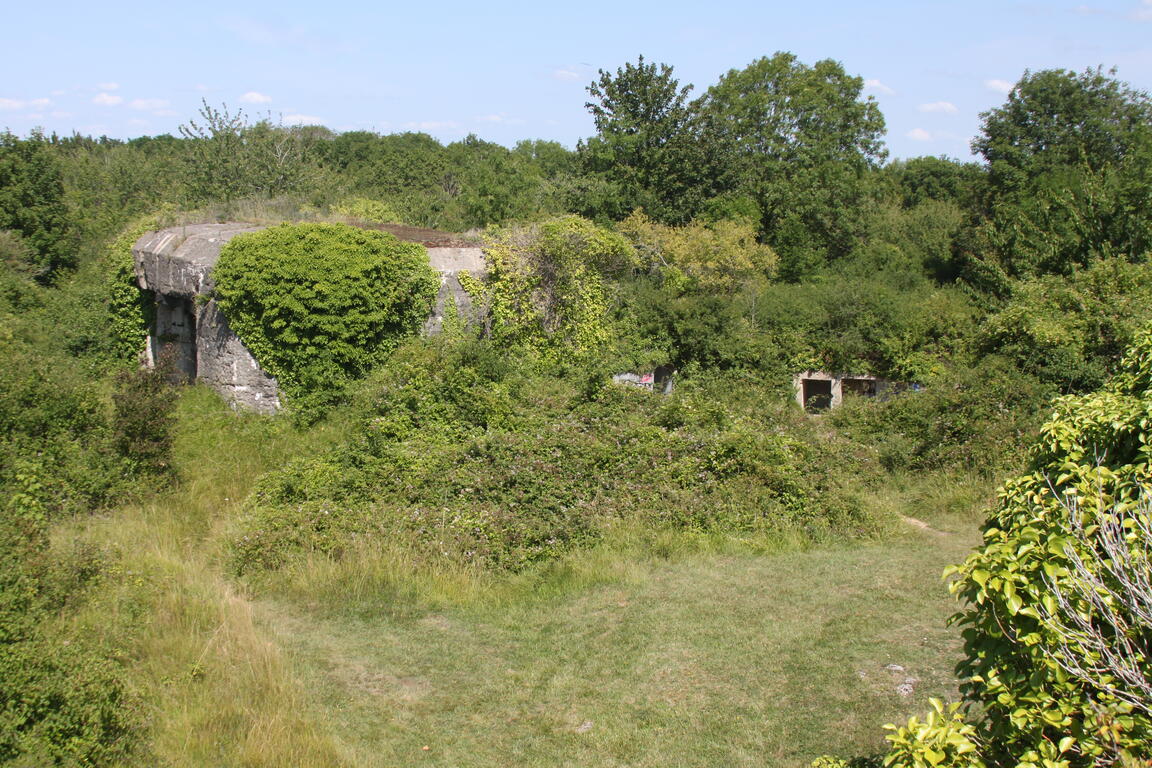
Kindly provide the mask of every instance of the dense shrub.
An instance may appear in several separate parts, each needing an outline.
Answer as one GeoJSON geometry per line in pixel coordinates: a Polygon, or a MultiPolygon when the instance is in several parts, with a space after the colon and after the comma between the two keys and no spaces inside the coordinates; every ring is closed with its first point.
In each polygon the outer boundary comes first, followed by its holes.
{"type": "Polygon", "coordinates": [[[1029,434],[1033,434],[1052,390],[1034,379],[1013,369],[1007,361],[990,357],[971,367],[955,364],[939,372],[918,391],[905,391],[885,401],[851,401],[829,415],[832,421],[861,443],[873,447],[885,468],[915,470],[964,469],[989,475],[1021,466],[1029,434]]]}
{"type": "Polygon", "coordinates": [[[113,394],[112,443],[118,454],[128,461],[134,472],[142,474],[163,474],[171,471],[173,429],[175,418],[176,391],[167,380],[171,365],[162,359],[155,368],[120,371],[116,378],[116,389],[113,394]]]}
{"type": "Polygon", "coordinates": [[[234,566],[241,572],[278,566],[309,550],[337,554],[358,541],[381,542],[404,536],[424,555],[515,570],[598,539],[608,527],[622,520],[641,521],[650,526],[736,533],[783,531],[815,536],[860,525],[857,511],[830,491],[828,471],[832,451],[765,426],[753,413],[727,413],[689,385],[667,398],[632,388],[534,373],[474,341],[457,345],[424,341],[401,350],[368,382],[361,397],[369,410],[354,442],[267,476],[251,499],[234,541],[234,566]]]}
{"type": "Polygon", "coordinates": [[[1102,261],[1066,277],[1047,276],[1016,284],[1011,299],[985,320],[975,339],[978,350],[986,354],[994,352],[1012,359],[1017,367],[1065,393],[1090,391],[1101,387],[1118,365],[1124,351],[1152,318],[1152,268],[1147,264],[1133,264],[1117,259],[1102,261]]]}
{"type": "Polygon", "coordinates": [[[391,235],[337,224],[280,225],[258,232],[237,236],[225,246],[213,273],[216,284],[215,294],[233,329],[292,398],[324,398],[380,361],[402,336],[414,333],[429,314],[439,281],[420,245],[401,242],[391,235]]]}
{"type": "Polygon", "coordinates": [[[132,747],[138,726],[135,704],[120,680],[120,670],[108,654],[82,637],[70,639],[52,631],[50,622],[70,604],[81,599],[88,586],[102,576],[105,558],[93,551],[65,557],[50,548],[47,515],[50,489],[41,482],[36,465],[20,464],[0,516],[0,681],[0,763],[20,765],[118,765],[132,747]]]}
{"type": "MultiPolygon", "coordinates": [[[[958,618],[965,642],[962,688],[975,726],[966,737],[980,746],[979,759],[996,766],[1034,765],[1056,768],[1110,764],[1124,757],[1147,761],[1152,755],[1152,722],[1143,692],[1129,688],[1090,637],[1099,633],[1125,649],[1124,664],[1145,680],[1152,680],[1152,654],[1146,624],[1137,616],[1122,617],[1127,601],[1113,598],[1101,612],[1078,586],[1086,576],[1101,586],[1091,588],[1124,597],[1148,582],[1147,543],[1139,532],[1148,527],[1146,496],[1152,473],[1147,446],[1152,415],[1152,334],[1144,332],[1127,356],[1120,372],[1104,390],[1088,396],[1069,396],[1059,399],[1035,446],[1029,473],[1008,480],[1000,491],[998,504],[983,528],[983,546],[958,567],[952,588],[966,603],[958,618]],[[1114,542],[1126,551],[1104,557],[1100,541],[1106,528],[1120,531],[1114,542]],[[1136,582],[1122,580],[1121,560],[1132,558],[1136,582]],[[1068,633],[1069,625],[1087,627],[1086,634],[1068,633]],[[1132,515],[1145,516],[1139,526],[1132,515]]],[[[970,753],[930,762],[950,766],[980,765],[970,753]]],[[[928,755],[928,742],[896,744],[906,754],[928,755]]],[[[920,765],[902,757],[893,765],[920,765]]]]}
{"type": "Polygon", "coordinates": [[[624,237],[573,215],[524,227],[513,227],[493,232],[484,248],[489,268],[487,298],[491,314],[492,338],[504,347],[539,354],[548,359],[604,357],[626,329],[613,314],[612,288],[607,278],[625,273],[637,265],[634,249],[624,237]]]}

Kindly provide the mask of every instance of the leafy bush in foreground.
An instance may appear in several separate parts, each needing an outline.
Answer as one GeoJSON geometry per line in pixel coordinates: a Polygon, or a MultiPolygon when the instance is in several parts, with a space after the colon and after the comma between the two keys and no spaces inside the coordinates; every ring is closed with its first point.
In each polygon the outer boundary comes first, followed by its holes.
{"type": "MultiPolygon", "coordinates": [[[[1148,579],[1147,545],[1139,534],[1149,524],[1132,516],[1147,515],[1146,496],[1152,477],[1148,444],[1152,413],[1152,332],[1145,332],[1126,356],[1120,372],[1106,388],[1091,395],[1058,399],[1055,412],[1041,430],[1029,473],[1009,480],[1002,488],[996,510],[984,526],[984,545],[954,571],[960,576],[951,587],[967,604],[958,617],[965,641],[963,693],[977,715],[973,740],[981,746],[980,757],[991,765],[1054,768],[1110,764],[1120,759],[1148,760],[1152,755],[1152,715],[1139,696],[1125,695],[1122,679],[1090,637],[1068,633],[1069,626],[1086,626],[1128,649],[1126,663],[1146,680],[1152,679],[1152,644],[1147,625],[1136,616],[1124,617],[1125,601],[1110,601],[1113,617],[1099,611],[1081,587],[1087,578],[1120,595],[1134,587],[1123,579],[1121,560],[1135,562],[1137,579],[1148,579]],[[1129,549],[1124,558],[1102,555],[1103,531],[1124,531],[1114,543],[1129,549]]],[[[928,754],[929,744],[903,746],[909,758],[889,758],[893,766],[920,765],[911,756],[928,754]]],[[[972,758],[933,761],[939,765],[968,766],[972,758]]]]}

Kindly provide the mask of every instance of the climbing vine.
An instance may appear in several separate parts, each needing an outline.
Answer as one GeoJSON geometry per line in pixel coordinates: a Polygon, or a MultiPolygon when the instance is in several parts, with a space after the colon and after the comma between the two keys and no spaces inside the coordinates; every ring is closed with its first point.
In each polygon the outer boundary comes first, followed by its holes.
{"type": "MultiPolygon", "coordinates": [[[[551,360],[586,357],[603,350],[617,335],[606,277],[637,267],[635,251],[624,237],[577,216],[568,216],[537,224],[500,230],[490,236],[485,249],[490,272],[486,295],[494,338],[500,345],[527,350],[551,360]]],[[[461,281],[469,294],[480,289],[474,283],[461,281]]]]}
{"type": "Polygon", "coordinates": [[[363,230],[340,224],[285,224],[258,232],[238,235],[224,247],[214,271],[216,299],[234,330],[267,372],[276,377],[283,390],[293,399],[312,401],[327,399],[349,380],[359,377],[391,350],[400,338],[415,333],[430,312],[440,282],[421,245],[402,242],[390,234],[363,230]]]}

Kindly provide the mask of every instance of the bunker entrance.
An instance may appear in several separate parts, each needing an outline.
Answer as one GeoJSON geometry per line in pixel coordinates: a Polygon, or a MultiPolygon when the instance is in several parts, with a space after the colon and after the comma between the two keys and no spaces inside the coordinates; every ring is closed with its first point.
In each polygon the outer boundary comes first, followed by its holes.
{"type": "Polygon", "coordinates": [[[877,384],[874,379],[854,378],[844,378],[842,381],[842,391],[844,395],[853,395],[867,397],[875,397],[877,394],[877,384]]]}
{"type": "Polygon", "coordinates": [[[150,339],[152,360],[158,363],[163,363],[169,366],[172,378],[179,382],[189,382],[195,380],[197,373],[196,344],[196,323],[195,308],[191,299],[177,296],[159,296],[156,305],[155,330],[150,339]]]}
{"type": "Polygon", "coordinates": [[[809,411],[830,409],[832,403],[832,381],[817,379],[803,379],[802,384],[802,395],[804,406],[809,411]]]}

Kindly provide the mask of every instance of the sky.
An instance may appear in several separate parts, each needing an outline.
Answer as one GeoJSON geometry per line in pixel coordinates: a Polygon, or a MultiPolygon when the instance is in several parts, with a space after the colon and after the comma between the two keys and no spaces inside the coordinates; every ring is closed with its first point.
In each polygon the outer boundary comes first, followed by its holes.
{"type": "Polygon", "coordinates": [[[62,1],[12,3],[0,32],[0,128],[25,136],[32,130],[123,138],[171,133],[194,118],[203,104],[285,124],[322,124],[334,130],[424,131],[447,143],[471,134],[509,146],[522,139],[549,139],[571,147],[594,132],[585,89],[601,69],[611,72],[642,55],[647,61],[670,64],[681,84],[693,84],[698,96],[727,72],[779,51],[793,52],[807,65],[831,57],[865,82],[865,94],[876,99],[887,121],[887,146],[893,159],[936,154],[967,160],[982,112],[996,107],[1026,70],[1104,68],[1137,89],[1152,92],[1152,0],[1082,0],[1065,2],[945,1],[677,2],[585,0],[578,3],[459,2],[455,0],[263,2],[204,0],[195,3],[62,1]]]}

